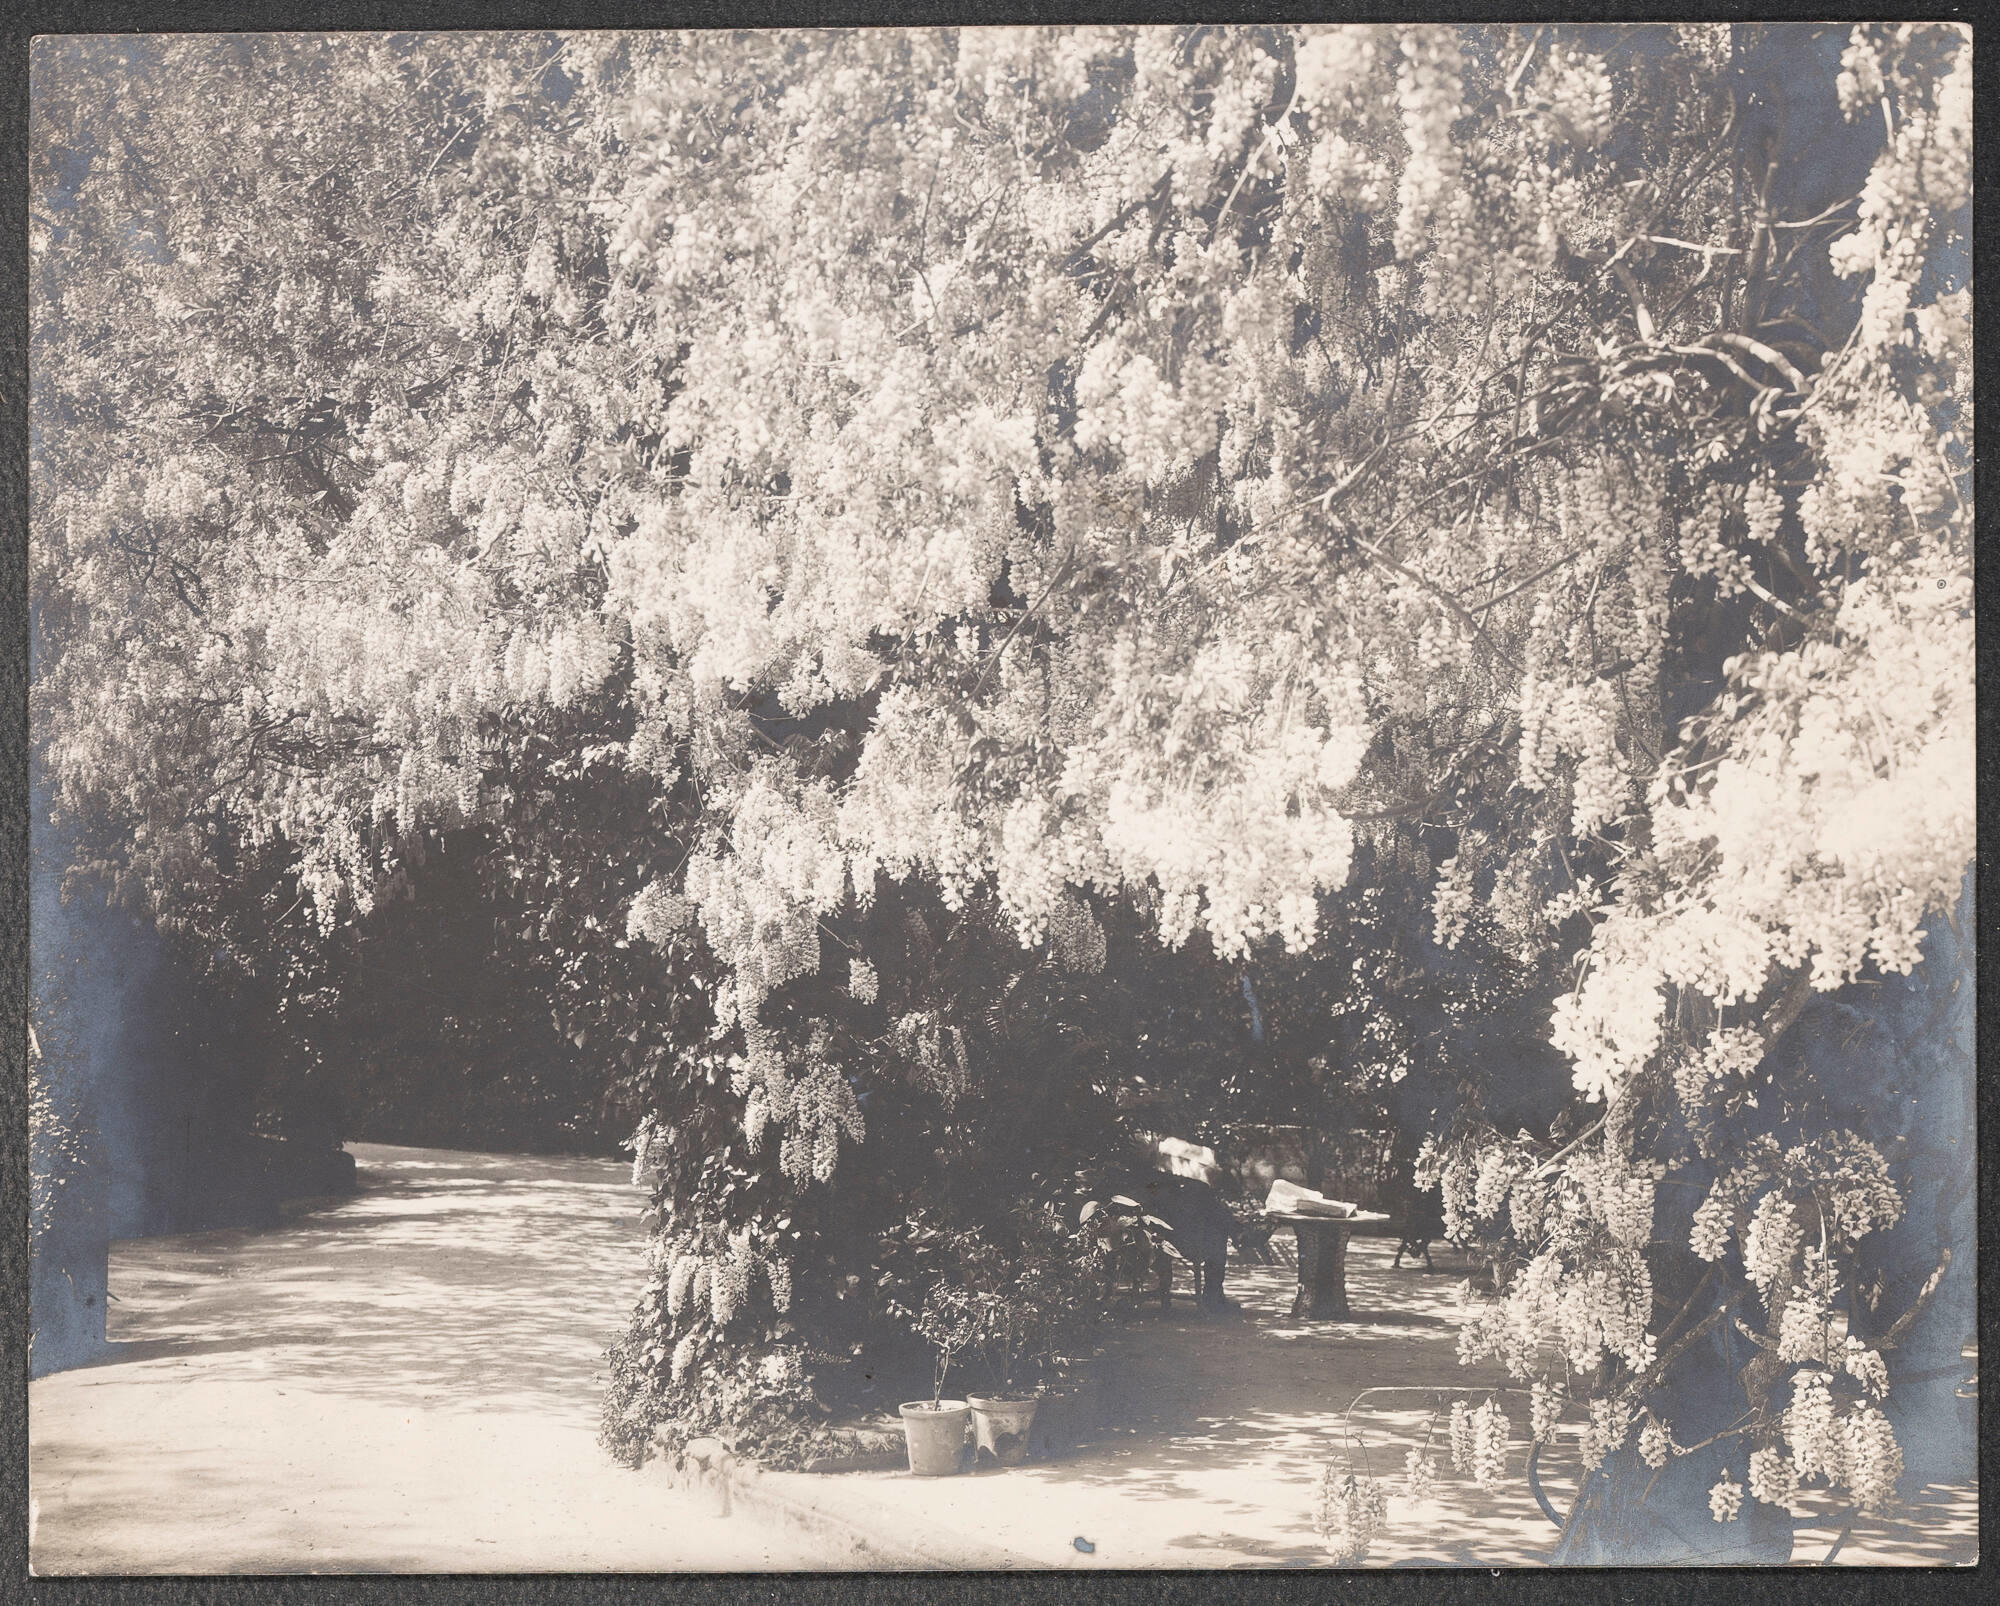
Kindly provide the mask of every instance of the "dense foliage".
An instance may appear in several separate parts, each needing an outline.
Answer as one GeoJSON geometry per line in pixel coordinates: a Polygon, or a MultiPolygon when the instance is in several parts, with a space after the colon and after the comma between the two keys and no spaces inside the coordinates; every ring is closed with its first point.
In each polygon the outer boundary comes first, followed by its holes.
{"type": "MultiPolygon", "coordinates": [[[[54,43],[41,55],[35,108],[37,731],[62,805],[124,822],[112,876],[166,921],[189,920],[235,852],[275,852],[322,931],[370,916],[433,834],[472,836],[547,956],[566,1029],[638,1075],[637,1170],[659,1181],[654,1281],[619,1361],[616,1423],[799,1400],[819,1360],[862,1340],[874,1246],[925,1197],[996,1213],[1031,1190],[1004,1158],[1008,1127],[1091,1135],[1116,1123],[1088,1006],[1128,953],[1254,978],[1324,968],[1329,1062],[1444,1077],[1435,1165],[1459,1219],[1506,1230],[1514,1271],[1467,1341],[1577,1403],[1588,1461],[1654,1453],[1675,1424],[1656,1401],[1730,1314],[1777,1358],[1746,1386],[1749,1492],[1767,1507],[1815,1475],[1872,1509],[1895,1481],[1878,1347],[1829,1348],[1861,1245],[1896,1221],[1911,1183],[1858,1124],[1813,1125],[1824,1058],[1791,1083],[1769,1059],[1815,997],[1917,966],[1972,857],[1970,44],[1951,27],[1647,28],[1187,28],[54,43]],[[1576,1095],[1554,1124],[1507,1074],[1483,1106],[1475,1016],[1498,1007],[1510,1049],[1544,1010],[1576,1095]],[[600,872],[567,817],[601,786],[631,837],[600,872]],[[1698,1173],[1707,1192],[1687,1225],[1657,1197],[1698,1173]]],[[[1354,1551],[1377,1493],[1337,1481],[1327,1520],[1354,1551]]]]}

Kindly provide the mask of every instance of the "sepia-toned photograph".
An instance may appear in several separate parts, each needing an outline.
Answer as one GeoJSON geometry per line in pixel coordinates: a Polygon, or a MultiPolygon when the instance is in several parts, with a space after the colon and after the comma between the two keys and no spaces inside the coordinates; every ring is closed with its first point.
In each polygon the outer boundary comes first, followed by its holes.
{"type": "Polygon", "coordinates": [[[34,1574],[673,1573],[1624,1567],[1968,1568],[1978,1561],[1971,29],[1957,23],[1427,23],[38,36],[28,84],[28,1541],[34,1574]]]}

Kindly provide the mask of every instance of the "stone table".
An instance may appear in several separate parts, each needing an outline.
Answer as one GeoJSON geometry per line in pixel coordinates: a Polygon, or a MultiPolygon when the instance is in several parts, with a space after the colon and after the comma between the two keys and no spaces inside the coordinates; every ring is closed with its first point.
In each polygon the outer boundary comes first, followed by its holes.
{"type": "Polygon", "coordinates": [[[1267,1212],[1264,1220],[1274,1226],[1291,1226],[1298,1245],[1298,1286],[1291,1310],[1292,1316],[1319,1319],[1348,1320],[1352,1318],[1345,1285],[1345,1262],[1348,1239],[1357,1226],[1382,1224],[1391,1218],[1376,1212],[1359,1212],[1345,1217],[1289,1212],[1267,1212]]]}

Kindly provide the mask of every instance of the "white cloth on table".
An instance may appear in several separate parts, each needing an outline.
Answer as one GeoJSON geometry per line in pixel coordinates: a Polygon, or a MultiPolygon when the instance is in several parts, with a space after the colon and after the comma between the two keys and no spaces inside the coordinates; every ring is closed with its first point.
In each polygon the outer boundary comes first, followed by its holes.
{"type": "Polygon", "coordinates": [[[1299,1215],[1333,1219],[1355,1218],[1359,1212],[1353,1203],[1331,1199],[1320,1193],[1279,1178],[1274,1180],[1263,1207],[1267,1214],[1299,1215]]]}

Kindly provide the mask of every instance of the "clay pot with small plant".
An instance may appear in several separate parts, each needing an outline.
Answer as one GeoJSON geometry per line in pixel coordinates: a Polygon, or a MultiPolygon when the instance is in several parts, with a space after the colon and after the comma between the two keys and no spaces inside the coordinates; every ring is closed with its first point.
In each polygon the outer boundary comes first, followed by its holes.
{"type": "Polygon", "coordinates": [[[973,1295],[977,1315],[975,1343],[990,1380],[988,1392],[968,1395],[972,1416],[976,1457],[1006,1466],[1019,1464],[1028,1454],[1031,1427],[1041,1400],[1030,1371],[1037,1371],[1045,1350],[1046,1310],[1017,1286],[973,1295]]]}
{"type": "Polygon", "coordinates": [[[941,1282],[927,1293],[917,1324],[918,1332],[933,1350],[933,1392],[930,1400],[905,1402],[899,1407],[911,1472],[919,1476],[941,1476],[959,1473],[965,1460],[971,1408],[966,1400],[944,1398],[944,1387],[953,1359],[976,1341],[978,1334],[978,1310],[968,1289],[941,1282]]]}

